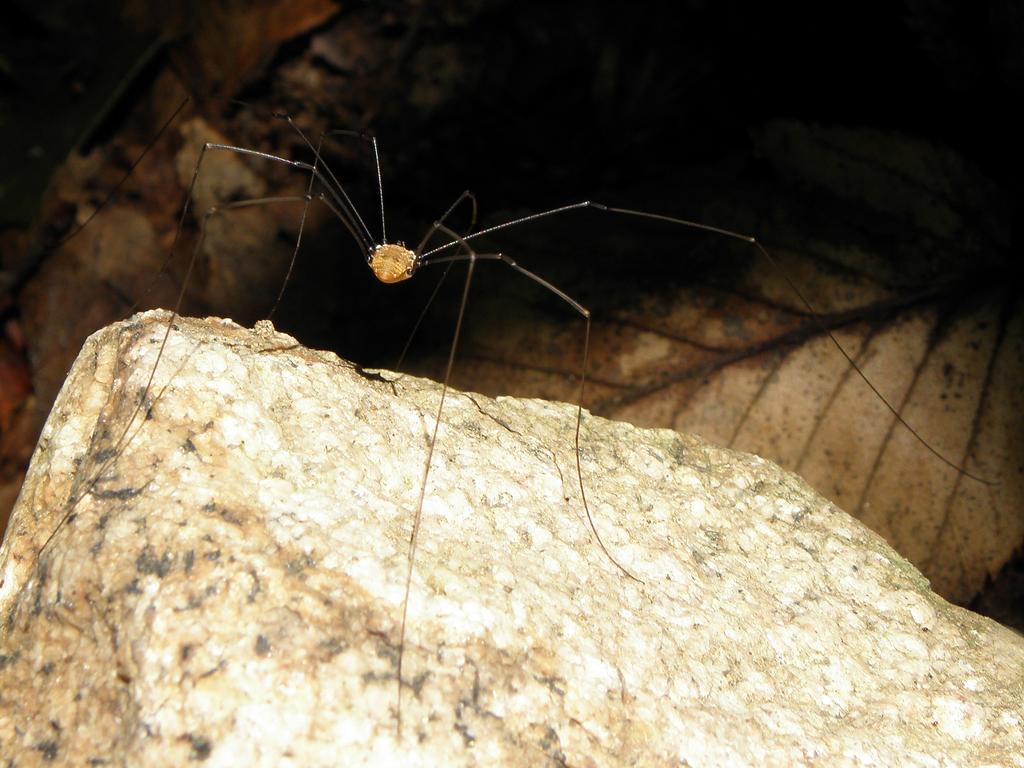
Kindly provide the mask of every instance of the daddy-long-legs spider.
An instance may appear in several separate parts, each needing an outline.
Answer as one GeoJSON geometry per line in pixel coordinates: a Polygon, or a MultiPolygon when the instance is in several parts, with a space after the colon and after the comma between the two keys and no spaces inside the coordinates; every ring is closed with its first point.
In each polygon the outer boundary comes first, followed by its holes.
{"type": "MultiPolygon", "coordinates": [[[[215,142],[204,144],[192,169],[184,219],[202,176],[204,158],[215,153],[245,156],[295,169],[310,178],[305,194],[230,200],[202,209],[200,235],[191,251],[192,256],[183,281],[183,293],[201,248],[208,223],[215,217],[247,209],[261,208],[272,203],[292,203],[302,207],[301,221],[305,223],[307,207],[312,203],[323,204],[338,218],[360,246],[377,278],[385,283],[403,282],[425,266],[467,261],[468,267],[458,304],[455,335],[448,350],[444,376],[445,386],[450,377],[473,271],[476,261],[500,261],[555,295],[585,319],[586,327],[582,341],[584,363],[581,370],[580,388],[585,380],[587,352],[590,338],[590,313],[581,305],[546,280],[521,267],[508,255],[495,252],[475,252],[472,241],[524,225],[576,211],[593,210],[595,216],[612,214],[632,220],[653,220],[681,227],[694,228],[736,240],[757,249],[766,260],[771,258],[753,239],[711,226],[659,214],[608,206],[590,201],[581,201],[461,234],[444,222],[450,211],[431,227],[414,250],[393,244],[374,243],[375,238],[333,173],[323,162],[316,145],[300,134],[307,146],[310,160],[297,160],[266,152],[215,142]],[[451,240],[433,248],[427,247],[431,236],[436,234],[446,235],[451,240]]],[[[429,443],[417,504],[413,513],[406,580],[398,645],[398,723],[401,728],[402,661],[405,645],[405,620],[424,498],[427,492],[432,453],[443,417],[444,397],[442,393],[429,443]]],[[[577,477],[586,515],[598,545],[612,563],[629,578],[637,578],[605,547],[586,501],[586,484],[579,463],[579,431],[582,397],[582,390],[577,398],[576,443],[577,477]]],[[[137,426],[133,417],[93,476],[79,493],[88,493],[93,485],[114,467],[126,441],[131,440],[137,426]]],[[[807,308],[819,332],[827,332],[828,322],[807,308]]],[[[148,383],[136,411],[136,416],[141,416],[144,402],[152,394],[148,383]]],[[[66,521],[73,514],[79,495],[71,499],[63,517],[66,521]]],[[[299,224],[293,253],[299,252],[303,226],[299,224]]],[[[168,323],[164,339],[171,333],[173,321],[168,323]]],[[[465,196],[456,201],[456,205],[472,197],[465,196]]]]}

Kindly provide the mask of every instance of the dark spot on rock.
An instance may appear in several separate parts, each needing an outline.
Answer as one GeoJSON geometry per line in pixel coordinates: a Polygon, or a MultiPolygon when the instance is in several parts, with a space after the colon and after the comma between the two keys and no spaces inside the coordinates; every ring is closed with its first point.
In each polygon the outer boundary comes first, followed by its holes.
{"type": "Polygon", "coordinates": [[[161,579],[171,570],[173,559],[170,553],[166,552],[158,558],[150,547],[147,545],[136,559],[136,568],[139,573],[156,575],[161,579]]]}
{"type": "Polygon", "coordinates": [[[265,656],[269,654],[271,647],[269,641],[266,636],[259,634],[256,639],[255,646],[255,653],[259,656],[265,656]]]}
{"type": "Polygon", "coordinates": [[[286,565],[286,571],[291,575],[295,575],[299,574],[304,570],[315,565],[315,561],[308,555],[302,555],[289,561],[286,565]]]}
{"type": "Polygon", "coordinates": [[[195,554],[194,550],[189,549],[186,553],[184,557],[184,569],[187,574],[191,573],[195,560],[195,554]]]}
{"type": "Polygon", "coordinates": [[[374,381],[389,384],[392,382],[377,372],[372,372],[365,369],[358,365],[353,366],[356,373],[361,377],[369,381],[374,381]]]}
{"type": "Polygon", "coordinates": [[[218,664],[199,675],[199,679],[203,679],[212,676],[226,668],[227,665],[225,661],[221,660],[218,664]]]}
{"type": "Polygon", "coordinates": [[[94,457],[95,463],[102,464],[112,459],[117,455],[115,450],[112,448],[105,448],[95,452],[94,457]]]}
{"type": "Polygon", "coordinates": [[[226,522],[241,527],[243,523],[243,521],[241,517],[229,509],[222,507],[218,509],[219,516],[226,522]]]}
{"type": "Polygon", "coordinates": [[[43,758],[48,761],[52,761],[56,759],[58,752],[58,743],[54,740],[46,740],[35,743],[33,747],[36,751],[40,752],[43,758]]]}
{"type": "Polygon", "coordinates": [[[210,740],[202,736],[190,733],[186,733],[181,738],[189,743],[191,747],[190,755],[190,759],[194,761],[205,761],[210,755],[212,751],[212,746],[210,740]]]}
{"type": "Polygon", "coordinates": [[[123,488],[111,490],[106,490],[93,488],[90,493],[96,498],[103,500],[117,500],[124,501],[139,496],[142,492],[142,488],[123,488]]]}
{"type": "Polygon", "coordinates": [[[253,582],[251,587],[247,596],[247,602],[251,603],[255,602],[256,597],[262,590],[258,576],[255,569],[250,568],[248,572],[253,582]]]}
{"type": "Polygon", "coordinates": [[[567,765],[565,754],[561,749],[560,738],[555,730],[549,726],[540,741],[540,745],[542,749],[552,760],[554,765],[563,766],[567,765]]]}
{"type": "Polygon", "coordinates": [[[343,639],[336,637],[332,637],[322,641],[318,645],[326,654],[328,660],[333,658],[348,649],[349,645],[343,639]]]}
{"type": "Polygon", "coordinates": [[[565,681],[563,678],[552,676],[535,676],[535,680],[546,686],[550,690],[554,693],[560,696],[565,696],[565,681]]]}
{"type": "Polygon", "coordinates": [[[453,728],[461,734],[464,742],[464,745],[468,747],[473,745],[475,742],[475,737],[469,727],[469,726],[462,723],[456,723],[453,728]]]}
{"type": "Polygon", "coordinates": [[[687,450],[681,439],[676,438],[672,443],[670,450],[670,454],[675,465],[687,465],[689,457],[687,450]]]}
{"type": "Polygon", "coordinates": [[[419,697],[425,683],[429,676],[429,672],[424,672],[415,677],[412,681],[409,686],[417,697],[419,697]]]}
{"type": "Polygon", "coordinates": [[[39,616],[42,611],[42,593],[48,578],[48,572],[45,565],[40,565],[37,571],[37,578],[33,596],[33,605],[31,611],[32,616],[39,616]]]}
{"type": "Polygon", "coordinates": [[[378,673],[372,671],[361,674],[361,680],[367,685],[380,682],[387,683],[393,682],[395,678],[394,675],[378,673]]]}

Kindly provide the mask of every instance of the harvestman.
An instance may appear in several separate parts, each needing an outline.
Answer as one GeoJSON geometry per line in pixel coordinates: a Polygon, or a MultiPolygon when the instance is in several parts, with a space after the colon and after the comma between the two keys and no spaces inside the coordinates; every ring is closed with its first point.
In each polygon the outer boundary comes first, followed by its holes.
{"type": "MultiPolygon", "coordinates": [[[[201,228],[144,391],[109,455],[80,492],[72,492],[60,521],[41,547],[40,554],[66,522],[70,520],[78,503],[93,489],[141,427],[131,431],[151,391],[154,378],[198,258],[209,219],[217,213],[233,209],[279,203],[300,203],[304,205],[291,261],[270,315],[276,310],[296,262],[310,203],[316,200],[323,203],[354,237],[375,277],[385,285],[410,280],[422,267],[447,263],[442,282],[454,262],[467,262],[467,270],[433,427],[413,519],[403,597],[397,668],[397,733],[402,734],[402,674],[409,599],[423,505],[441,418],[459,340],[476,261],[500,261],[561,299],[584,318],[585,327],[574,433],[577,479],[588,525],[601,551],[627,579],[643,582],[615,559],[600,537],[587,503],[579,444],[591,328],[591,312],[563,291],[503,253],[476,253],[468,242],[473,239],[533,221],[583,209],[665,222],[743,241],[754,247],[778,272],[814,320],[865,383],[895,417],[932,455],[958,472],[977,481],[991,484],[950,461],[925,441],[875,387],[829,329],[820,321],[818,312],[756,238],[736,232],[672,216],[610,206],[589,199],[535,213],[462,235],[444,223],[457,207],[467,201],[472,207],[472,222],[476,220],[476,200],[469,191],[463,192],[441,217],[430,226],[414,251],[399,242],[387,242],[381,169],[376,137],[353,131],[328,131],[315,147],[288,115],[276,114],[293,128],[315,157],[312,163],[290,159],[248,148],[212,142],[204,143],[195,165],[166,266],[177,248],[204,159],[210,149],[280,163],[311,174],[306,194],[246,199],[211,207],[204,213],[201,228]],[[320,149],[325,136],[342,135],[364,139],[372,145],[377,175],[381,221],[381,239],[377,242],[333,171],[322,160],[320,149]],[[451,238],[448,243],[426,250],[427,245],[439,232],[451,238]],[[317,182],[323,189],[313,192],[317,182]],[[443,255],[454,248],[455,254],[443,255]]],[[[77,234],[88,220],[71,234],[77,234]]],[[[112,192],[99,208],[110,200],[112,192]]]]}

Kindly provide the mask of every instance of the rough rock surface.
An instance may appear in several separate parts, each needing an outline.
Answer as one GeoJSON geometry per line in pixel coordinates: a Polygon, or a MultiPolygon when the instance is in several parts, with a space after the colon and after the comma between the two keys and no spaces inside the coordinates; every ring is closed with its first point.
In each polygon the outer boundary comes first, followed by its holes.
{"type": "Polygon", "coordinates": [[[225,321],[176,320],[146,404],[149,414],[120,455],[110,453],[150,376],[167,314],[150,313],[98,332],[85,346],[47,424],[0,555],[0,753],[13,764],[206,765],[1024,765],[1024,639],[933,595],[921,575],[874,534],[809,489],[801,480],[754,456],[726,451],[673,432],[585,417],[582,458],[591,510],[609,550],[644,582],[630,581],[601,553],[587,527],[576,484],[571,405],[449,393],[428,488],[409,610],[402,739],[396,739],[396,660],[408,538],[439,387],[411,377],[365,372],[265,328],[250,332],[225,321]],[[73,483],[88,483],[106,469],[38,556],[64,514],[73,483]]]}

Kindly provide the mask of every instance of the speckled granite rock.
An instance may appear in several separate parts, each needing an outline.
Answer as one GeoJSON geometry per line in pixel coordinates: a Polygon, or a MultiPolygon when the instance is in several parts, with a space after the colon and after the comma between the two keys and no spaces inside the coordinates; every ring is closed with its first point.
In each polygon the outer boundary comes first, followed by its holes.
{"type": "Polygon", "coordinates": [[[616,557],[645,581],[630,582],[602,555],[587,528],[575,479],[570,405],[450,393],[426,499],[409,616],[402,740],[396,740],[395,684],[398,632],[407,543],[439,387],[411,377],[366,373],[268,330],[247,331],[227,322],[179,319],[157,372],[147,418],[122,454],[108,460],[151,371],[166,315],[152,312],[95,334],[84,348],[47,425],[3,546],[0,597],[0,753],[14,764],[205,765],[1024,765],[1024,639],[933,595],[919,573],[872,533],[790,475],[753,456],[721,450],[690,437],[586,417],[582,460],[591,508],[602,536],[616,557]],[[37,559],[39,548],[66,514],[71,484],[91,481],[105,461],[107,469],[37,559]]]}

